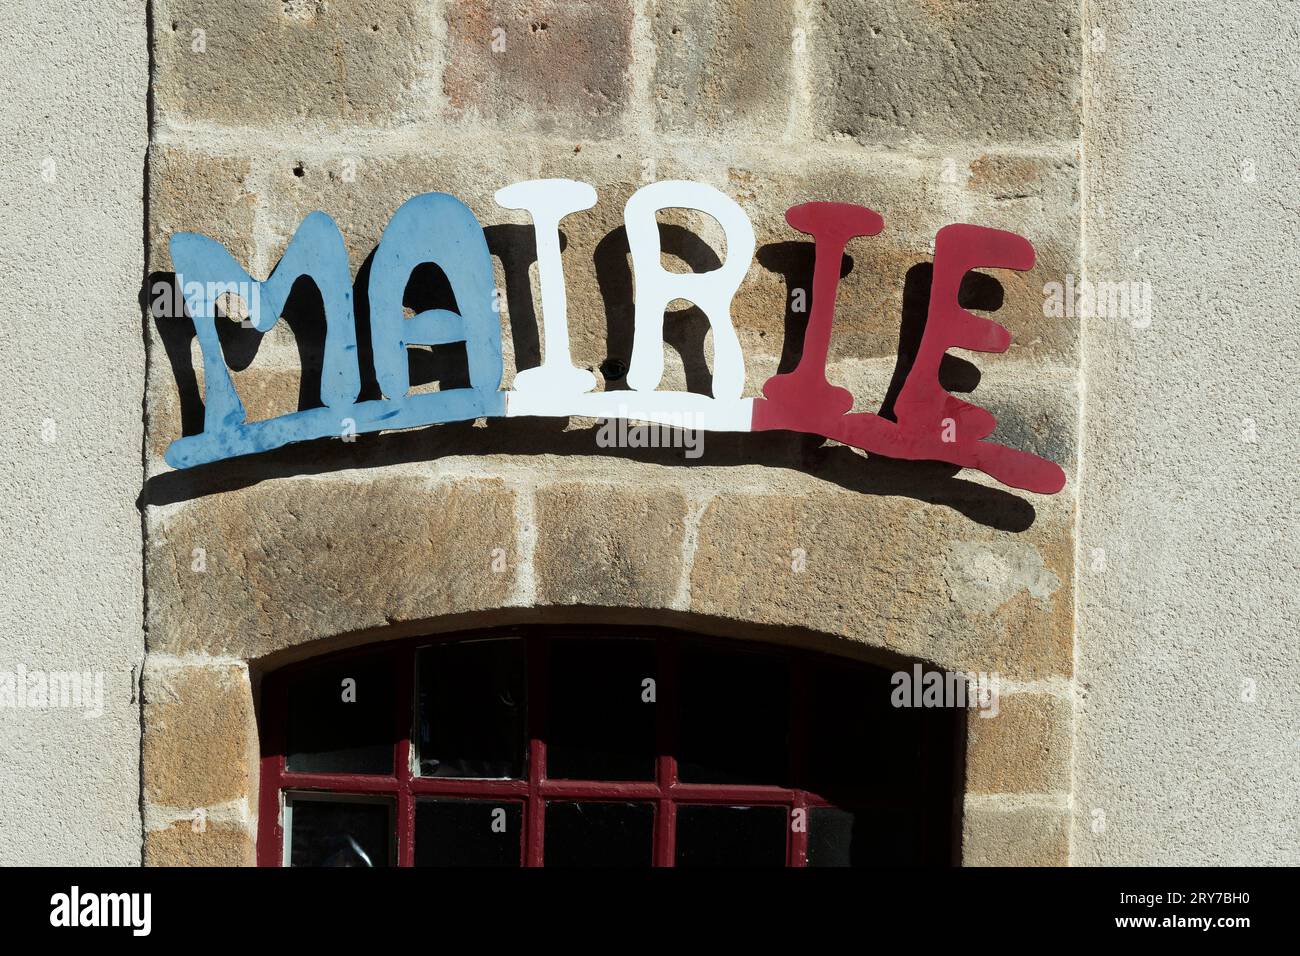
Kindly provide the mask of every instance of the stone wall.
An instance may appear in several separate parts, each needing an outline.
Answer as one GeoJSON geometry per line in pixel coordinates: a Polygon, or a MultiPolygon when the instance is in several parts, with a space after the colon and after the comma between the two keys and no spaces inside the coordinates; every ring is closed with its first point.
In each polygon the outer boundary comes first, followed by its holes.
{"type": "MultiPolygon", "coordinates": [[[[972,307],[992,308],[1015,337],[1006,354],[950,359],[945,378],[999,417],[998,439],[1057,461],[1072,480],[1056,497],[1012,492],[979,475],[936,464],[891,462],[793,434],[708,435],[699,461],[666,449],[597,449],[592,421],[498,420],[312,444],[175,473],[161,459],[169,441],[201,428],[202,371],[189,323],[165,316],[149,322],[146,457],[147,648],[143,693],[146,863],[250,863],[256,830],[256,689],[260,674],[293,659],[360,642],[502,622],[583,620],[656,622],[749,639],[786,641],[886,663],[912,659],[1002,675],[1002,715],[969,731],[962,857],[965,863],[1063,863],[1068,856],[1080,327],[1074,318],[1044,318],[1042,285],[1079,272],[1080,35],[1078,3],[938,0],[496,2],[492,0],[153,0],[153,126],[148,179],[149,271],[167,282],[170,233],[196,230],[222,241],[256,278],[265,278],[305,214],[322,208],[344,231],[362,303],[369,257],[396,206],[419,192],[449,191],[467,202],[485,226],[500,290],[507,373],[539,363],[538,300],[529,220],[492,202],[495,189],[521,179],[565,176],[594,184],[599,204],[563,223],[573,360],[620,388],[631,350],[632,291],[622,205],[642,183],[675,177],[711,183],[735,199],[753,220],[759,248],[732,311],[747,361],[747,395],[795,356],[803,324],[790,293],[811,283],[812,246],[782,219],[789,204],[816,199],[861,202],[884,215],[885,232],[850,244],[828,374],[875,412],[923,321],[932,239],[952,221],[1004,228],[1029,237],[1039,252],[1035,270],[971,282],[972,307]]],[[[292,411],[311,400],[312,301],[296,299],[293,316],[262,337],[231,322],[225,349],[251,420],[292,411]]],[[[680,309],[666,322],[666,387],[708,390],[707,323],[696,309],[680,309]]],[[[724,256],[715,224],[686,214],[664,216],[665,251],[676,269],[710,269],[724,256]]],[[[418,387],[454,386],[462,373],[453,350],[430,350],[416,361],[418,387]]]]}

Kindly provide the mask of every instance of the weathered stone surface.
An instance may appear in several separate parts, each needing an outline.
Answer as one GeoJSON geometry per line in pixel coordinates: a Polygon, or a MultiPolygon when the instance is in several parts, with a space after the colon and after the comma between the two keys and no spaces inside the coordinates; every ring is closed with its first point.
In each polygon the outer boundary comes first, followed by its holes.
{"type": "Polygon", "coordinates": [[[168,442],[181,435],[181,394],[187,397],[187,424],[194,428],[202,427],[202,407],[194,404],[196,374],[201,381],[201,363],[189,355],[194,341],[193,323],[187,318],[168,249],[173,233],[196,232],[221,241],[235,259],[252,271],[255,254],[255,209],[262,200],[252,184],[249,159],[245,156],[208,154],[184,147],[155,145],[149,153],[149,280],[141,291],[146,305],[146,339],[151,359],[146,382],[147,395],[146,442],[151,455],[159,455],[168,442]],[[178,364],[174,369],[169,353],[174,353],[178,364]]]}
{"type": "Polygon", "coordinates": [[[1042,694],[1003,694],[999,696],[997,717],[986,717],[972,709],[967,723],[966,792],[974,794],[1063,792],[1069,790],[1069,766],[1071,742],[1071,709],[1068,699],[1042,694]]]}
{"type": "Polygon", "coordinates": [[[149,649],[174,653],[197,651],[251,658],[314,639],[449,613],[502,606],[512,591],[517,566],[514,494],[502,480],[435,480],[419,476],[397,477],[366,473],[365,480],[289,478],[207,495],[160,513],[150,508],[147,553],[149,649]],[[500,548],[505,561],[502,571],[493,571],[493,550],[500,548]],[[195,570],[197,548],[203,548],[202,571],[195,570]]]}
{"type": "MultiPolygon", "coordinates": [[[[202,429],[204,419],[201,405],[204,393],[204,378],[201,360],[193,356],[191,368],[195,371],[193,384],[184,386],[185,400],[181,400],[181,388],[169,369],[155,376],[148,398],[148,453],[154,464],[158,464],[171,442],[181,437],[186,424],[192,424],[195,432],[202,429]]],[[[303,396],[301,385],[302,373],[296,369],[267,369],[249,368],[241,371],[231,370],[231,378],[245,408],[247,421],[260,421],[299,410],[301,397],[306,397],[311,400],[300,407],[313,407],[319,404],[319,391],[303,396]]]]}
{"type": "Polygon", "coordinates": [[[631,32],[634,14],[629,0],[539,0],[471,0],[447,5],[447,63],[442,81],[451,120],[473,119],[499,133],[509,129],[605,136],[619,132],[630,89],[631,32]]]}
{"type": "Polygon", "coordinates": [[[647,487],[568,483],[543,487],[536,492],[534,509],[538,538],[533,562],[539,603],[603,605],[659,608],[671,606],[681,578],[682,546],[688,502],[681,490],[670,485],[647,487]]]}
{"type": "Polygon", "coordinates": [[[810,39],[815,109],[822,134],[847,137],[872,145],[979,143],[984,142],[1020,143],[1078,138],[1081,50],[1078,4],[1059,0],[966,2],[962,0],[869,0],[820,0],[813,9],[814,31],[810,39]]]}
{"type": "Polygon", "coordinates": [[[792,71],[794,17],[791,0],[707,0],[698,3],[685,0],[655,0],[651,8],[656,54],[653,90],[658,128],[671,132],[716,136],[719,131],[742,130],[763,138],[778,137],[787,122],[794,83],[792,71]]]}
{"type": "Polygon", "coordinates": [[[154,7],[155,105],[164,120],[182,124],[199,120],[244,127],[301,121],[391,126],[429,115],[432,102],[428,85],[434,70],[434,33],[426,5],[418,0],[283,0],[233,3],[228,0],[162,0],[154,7]]]}
{"type": "Polygon", "coordinates": [[[245,828],[224,824],[209,823],[202,832],[195,832],[189,822],[180,821],[164,829],[147,831],[144,842],[144,866],[253,866],[256,859],[254,836],[245,828]]]}
{"type": "Polygon", "coordinates": [[[1065,866],[1069,860],[1069,810],[1054,806],[1018,806],[1014,804],[987,803],[982,801],[974,804],[968,802],[964,809],[962,866],[1065,866]]]}
{"type": "MultiPolygon", "coordinates": [[[[699,178],[703,166],[727,171],[717,184],[753,218],[758,251],[733,304],[733,318],[745,352],[749,394],[798,354],[807,313],[794,300],[810,291],[813,262],[811,239],[787,226],[783,216],[790,205],[811,200],[853,200],[881,211],[887,222],[883,235],[850,243],[851,268],[840,284],[831,350],[832,378],[854,376],[853,363],[897,357],[900,347],[913,347],[925,320],[933,235],[948,222],[967,221],[1018,231],[1037,244],[1039,264],[1027,274],[994,269],[969,281],[968,307],[989,310],[1014,336],[1007,358],[1038,357],[1072,363],[1079,328],[1076,318],[1044,318],[1042,286],[1077,270],[1076,168],[1068,161],[1039,159],[1006,165],[981,153],[968,161],[983,170],[978,189],[947,183],[939,164],[912,162],[867,168],[850,153],[838,149],[798,158],[754,150],[682,155],[673,150],[638,161],[617,146],[597,144],[576,149],[553,142],[530,156],[499,140],[473,140],[472,148],[436,153],[359,156],[340,151],[304,161],[295,154],[262,155],[253,161],[267,190],[273,246],[261,254],[273,263],[305,214],[319,208],[334,216],[346,238],[355,270],[360,270],[397,206],[423,191],[448,191],[464,199],[486,228],[504,304],[502,315],[508,386],[515,369],[540,362],[540,316],[531,227],[526,216],[495,206],[493,192],[514,180],[560,176],[592,182],[600,197],[595,208],[567,217],[562,226],[571,351],[574,362],[618,386],[630,360],[634,308],[633,279],[623,227],[623,207],[636,188],[656,178],[699,178]]],[[[707,322],[700,310],[678,301],[665,319],[665,388],[709,389],[707,322]]],[[[668,210],[661,216],[665,266],[702,271],[717,267],[726,252],[715,224],[706,217],[668,210]]],[[[865,395],[863,410],[876,410],[885,396],[865,395]]],[[[970,358],[981,367],[992,358],[976,354],[970,358]]]]}
{"type": "MultiPolygon", "coordinates": [[[[1077,471],[1076,450],[1079,404],[1078,382],[1074,374],[1064,369],[1042,370],[1041,364],[1011,355],[992,355],[954,350],[941,366],[939,383],[960,399],[979,405],[993,414],[998,424],[988,440],[1043,457],[1060,465],[1071,478],[1077,471]]],[[[890,358],[861,361],[846,357],[828,366],[828,377],[834,383],[850,390],[855,399],[855,411],[878,413],[903,382],[902,372],[910,368],[910,359],[890,358]]]]}
{"type": "MultiPolygon", "coordinates": [[[[1040,268],[1062,275],[1077,256],[1076,167],[1069,161],[975,153],[962,157],[953,183],[933,160],[901,158],[868,166],[850,150],[818,146],[795,158],[767,148],[671,147],[644,159],[616,144],[537,142],[532,153],[502,139],[468,135],[431,152],[327,150],[259,152],[247,160],[266,199],[263,261],[272,264],[304,215],[319,208],[336,217],[348,243],[354,270],[360,270],[395,208],[415,194],[438,189],[462,196],[485,224],[506,306],[502,316],[508,385],[513,367],[540,361],[536,281],[527,216],[496,207],[491,194],[502,185],[525,178],[560,176],[590,181],[601,194],[597,207],[565,220],[565,260],[573,359],[618,385],[619,364],[631,356],[632,282],[622,224],[623,203],[639,185],[654,178],[712,178],[753,217],[760,250],[733,310],[746,352],[750,395],[777,367],[786,333],[790,286],[811,282],[811,244],[783,222],[786,206],[811,199],[857,200],[883,212],[886,233],[849,245],[854,267],[841,286],[832,354],[831,379],[853,388],[863,410],[879,408],[895,365],[901,312],[924,315],[908,273],[928,260],[933,232],[950,221],[972,221],[1025,233],[1039,247],[1041,265],[1025,277],[996,271],[1005,301],[996,318],[1013,329],[1013,349],[1005,356],[968,355],[986,376],[972,397],[1001,418],[997,439],[1055,459],[1072,472],[1076,397],[1070,377],[1076,321],[1043,319],[1040,268]],[[1040,376],[1032,371],[1046,359],[1054,364],[1040,376]]],[[[692,584],[695,610],[727,617],[802,627],[822,622],[836,634],[930,660],[1028,678],[1069,673],[1072,635],[1070,501],[1030,501],[923,464],[897,465],[829,447],[792,464],[849,491],[817,490],[764,473],[750,496],[720,498],[706,515],[692,584]],[[766,580],[769,557],[801,545],[774,524],[821,511],[828,501],[832,509],[814,537],[843,545],[834,577],[777,586],[766,580]],[[993,545],[988,566],[1002,571],[975,583],[965,579],[951,544],[993,545]],[[980,606],[962,607],[954,595],[983,587],[980,606]],[[1025,554],[1042,562],[1036,577],[1017,576],[1025,554]],[[881,594],[889,594],[893,608],[879,619],[881,594]]],[[[617,583],[591,597],[577,571],[539,556],[538,600],[666,604],[675,592],[675,577],[640,570],[649,557],[621,554],[591,526],[555,542],[556,554],[594,541],[586,567],[613,570],[617,583]]],[[[667,323],[665,387],[707,386],[705,321],[677,303],[667,323]]],[[[670,212],[663,216],[667,267],[711,269],[725,251],[709,221],[670,212]]],[[[257,353],[245,400],[253,417],[293,407],[299,382],[278,360],[293,357],[292,346],[279,339],[277,350],[257,353]]],[[[252,646],[272,646],[267,613],[256,624],[252,646]]],[[[383,622],[349,609],[344,629],[383,622]]],[[[725,488],[735,469],[722,469],[715,481],[725,488]]],[[[322,612],[298,637],[326,625],[322,612]]],[[[686,490],[685,475],[670,477],[669,487],[686,490]]],[[[734,441],[719,439],[726,455],[738,454],[734,441]]],[[[378,499],[393,492],[373,487],[365,493],[378,499]]],[[[615,481],[626,465],[610,461],[615,481]]],[[[713,470],[694,471],[690,486],[713,470]]]]}
{"type": "Polygon", "coordinates": [[[1071,553],[1067,514],[1064,508],[1020,531],[979,526],[956,509],[996,526],[1032,521],[1020,499],[958,479],[947,479],[919,464],[900,465],[862,458],[845,449],[828,449],[821,475],[855,483],[853,491],[818,490],[791,496],[731,493],[712,500],[701,519],[691,579],[691,610],[744,621],[812,629],[953,669],[999,672],[1004,679],[1038,679],[1070,673],[1072,646],[1071,553]],[[1004,569],[985,583],[978,606],[959,601],[968,570],[948,556],[954,546],[979,567],[1004,569]],[[1019,562],[1041,561],[1041,569],[1031,582],[1016,570],[1020,565],[1001,556],[1017,553],[1019,562]],[[927,504],[941,495],[949,508],[927,504]]]}
{"type": "Polygon", "coordinates": [[[242,798],[252,798],[253,776],[257,758],[257,733],[247,668],[238,665],[178,666],[149,664],[144,670],[142,768],[144,796],[152,805],[177,809],[202,808],[242,798]]]}
{"type": "Polygon", "coordinates": [[[507,387],[515,371],[541,362],[540,294],[536,276],[534,233],[529,216],[497,205],[493,197],[498,189],[513,182],[535,178],[572,178],[592,183],[600,194],[597,206],[566,218],[561,226],[572,358],[575,364],[598,373],[611,354],[626,363],[632,343],[632,281],[623,226],[623,206],[642,181],[642,167],[622,147],[551,144],[531,154],[496,136],[437,153],[408,153],[355,157],[346,153],[300,161],[296,154],[280,154],[259,161],[267,171],[269,216],[278,240],[269,257],[273,262],[304,216],[318,208],[334,216],[347,242],[354,270],[359,272],[374,249],[394,211],[405,201],[424,192],[448,192],[465,201],[484,225],[502,298],[501,311],[507,387]],[[352,177],[342,177],[343,162],[356,159],[352,177]]]}
{"type": "MultiPolygon", "coordinates": [[[[1008,357],[1028,356],[1071,365],[1077,352],[1078,318],[1045,318],[1043,285],[1078,271],[1077,167],[1069,160],[1040,158],[1004,163],[982,154],[957,159],[950,178],[944,162],[913,159],[866,162],[853,151],[805,151],[795,158],[757,151],[716,158],[728,168],[724,191],[737,200],[753,222],[757,241],[755,261],[733,304],[733,313],[750,368],[750,387],[757,391],[770,367],[761,356],[785,357],[781,370],[788,370],[799,351],[811,301],[813,238],[789,226],[784,215],[792,205],[815,201],[853,202],[880,212],[886,224],[879,236],[850,240],[842,265],[829,358],[831,364],[897,356],[901,348],[914,348],[924,325],[929,298],[935,234],[944,226],[962,222],[1012,231],[1031,240],[1038,254],[1034,269],[1024,272],[990,268],[966,280],[962,304],[1003,324],[1013,335],[1008,357]],[[975,188],[965,185],[974,164],[984,171],[975,188]]],[[[693,167],[669,163],[670,174],[693,179],[693,167]]],[[[980,365],[987,357],[975,352],[964,356],[980,365]]]]}
{"type": "Polygon", "coordinates": [[[222,242],[237,261],[247,264],[254,254],[254,220],[256,206],[264,200],[254,189],[250,180],[250,159],[245,155],[215,155],[179,146],[155,144],[149,152],[149,261],[147,265],[150,272],[171,272],[174,268],[167,248],[171,237],[176,232],[197,232],[222,242]]]}
{"type": "Polygon", "coordinates": [[[1079,391],[1076,379],[1062,380],[1054,376],[1035,376],[1026,369],[1031,363],[1012,364],[1003,360],[987,360],[977,357],[982,377],[979,387],[969,393],[959,393],[959,397],[976,403],[990,411],[998,421],[990,439],[1053,461],[1064,469],[1069,480],[1077,478],[1077,439],[1079,423],[1079,391]]]}
{"type": "MultiPolygon", "coordinates": [[[[759,250],[733,304],[733,316],[746,356],[748,394],[755,394],[769,375],[792,366],[807,315],[795,302],[811,288],[812,244],[783,221],[787,206],[812,199],[851,199],[871,206],[887,217],[884,234],[849,244],[850,270],[839,287],[829,378],[855,392],[859,410],[879,410],[899,352],[914,348],[923,325],[929,286],[929,245],[940,226],[959,219],[1020,231],[1038,245],[1039,263],[1029,274],[995,270],[969,280],[971,308],[1001,307],[990,313],[1014,336],[1006,356],[967,356],[988,378],[975,400],[1021,384],[1020,377],[999,383],[998,362],[1035,358],[1073,364],[1078,318],[1043,316],[1043,285],[1076,272],[1075,166],[1064,160],[1016,159],[980,154],[961,167],[971,186],[947,183],[939,165],[911,162],[868,170],[840,149],[785,164],[777,155],[750,150],[741,157],[716,157],[727,173],[721,185],[753,218],[759,250]]],[[[608,144],[574,149],[554,144],[535,156],[475,139],[476,148],[438,153],[359,154],[344,150],[302,158],[300,153],[261,153],[246,159],[214,157],[168,148],[153,177],[162,214],[154,245],[164,242],[163,231],[194,229],[220,237],[257,275],[270,270],[304,216],[318,208],[334,216],[344,234],[365,303],[365,264],[394,210],[413,195],[444,190],[464,198],[487,229],[503,304],[502,319],[507,388],[515,371],[541,362],[540,308],[531,226],[524,215],[495,206],[494,191],[518,179],[558,175],[596,184],[600,198],[595,208],[568,217],[562,226],[572,359],[619,388],[630,360],[634,309],[632,275],[621,213],[628,197],[649,178],[698,177],[701,160],[673,153],[641,163],[608,144]],[[265,196],[265,247],[254,249],[251,205],[265,196]],[[211,219],[213,209],[244,210],[241,220],[211,219]],[[251,176],[259,183],[256,195],[242,183],[251,176]]],[[[254,419],[291,411],[303,403],[294,331],[283,321],[257,343],[257,333],[232,330],[230,355],[243,354],[232,376],[254,419]]],[[[665,321],[665,388],[710,389],[708,323],[699,310],[677,301],[665,321]]],[[[717,267],[726,250],[711,219],[668,210],[662,217],[665,261],[670,268],[704,270],[717,267]]],[[[1072,408],[1044,401],[1057,411],[1031,427],[1054,461],[1074,442],[1072,408]]],[[[180,434],[164,403],[150,416],[151,449],[180,434]]],[[[160,361],[152,365],[151,395],[179,393],[175,370],[160,361]]],[[[1037,399],[1027,397],[1026,415],[1036,416],[1037,399]]],[[[1014,412],[1019,398],[1001,402],[1014,412]]],[[[201,380],[197,359],[188,368],[201,380]]]]}

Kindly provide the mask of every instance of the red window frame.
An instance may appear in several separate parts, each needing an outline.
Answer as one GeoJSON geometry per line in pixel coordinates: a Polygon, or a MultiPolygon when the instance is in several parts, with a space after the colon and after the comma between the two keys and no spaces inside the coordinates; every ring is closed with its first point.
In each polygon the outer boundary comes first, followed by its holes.
{"type": "MultiPolygon", "coordinates": [[[[257,865],[271,867],[285,866],[282,793],[388,797],[395,807],[396,866],[413,867],[416,800],[425,797],[492,799],[523,804],[522,867],[543,867],[546,800],[640,802],[654,805],[652,866],[675,866],[676,813],[679,805],[780,806],[790,811],[843,806],[858,811],[899,807],[903,802],[873,793],[852,794],[852,800],[833,799],[800,786],[806,779],[809,672],[816,661],[844,667],[876,666],[826,654],[778,645],[707,636],[669,629],[620,626],[533,626],[450,632],[355,648],[289,665],[266,675],[262,683],[261,742],[257,865]],[[595,637],[654,640],[657,660],[657,748],[655,780],[641,782],[550,779],[545,776],[549,646],[552,641],[595,637]],[[440,641],[478,640],[510,637],[526,642],[527,712],[527,769],[525,779],[422,777],[413,772],[417,650],[440,641]],[[692,783],[680,781],[675,754],[679,650],[681,641],[747,654],[782,656],[791,666],[789,770],[794,787],[692,783]],[[395,685],[393,775],[292,772],[285,765],[289,681],[298,667],[353,657],[389,658],[395,685]]],[[[950,832],[940,835],[925,826],[923,855],[930,860],[936,839],[947,845],[950,864],[959,864],[965,724],[964,710],[952,710],[951,754],[939,765],[927,754],[928,735],[921,734],[922,794],[932,794],[935,785],[951,792],[950,832]]],[[[786,826],[786,867],[807,866],[808,829],[786,826]]]]}

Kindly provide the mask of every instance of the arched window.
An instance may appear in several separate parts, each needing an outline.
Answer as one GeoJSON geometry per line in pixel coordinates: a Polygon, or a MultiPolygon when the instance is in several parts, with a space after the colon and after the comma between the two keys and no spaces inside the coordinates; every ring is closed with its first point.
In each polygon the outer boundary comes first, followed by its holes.
{"type": "Polygon", "coordinates": [[[569,627],[476,632],[370,647],[285,668],[264,680],[259,855],[261,865],[501,865],[752,866],[946,865],[952,862],[959,803],[954,793],[962,711],[892,706],[891,671],[820,654],[661,630],[569,627]]]}

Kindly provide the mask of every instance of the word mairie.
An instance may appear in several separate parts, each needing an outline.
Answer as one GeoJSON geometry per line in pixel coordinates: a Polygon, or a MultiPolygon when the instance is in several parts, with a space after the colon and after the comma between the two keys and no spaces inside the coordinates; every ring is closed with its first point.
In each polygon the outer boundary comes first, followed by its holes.
{"type": "Polygon", "coordinates": [[[873,453],[901,459],[934,460],[979,470],[1007,485],[1049,495],[1062,489],[1066,475],[1054,462],[987,440],[997,424],[989,411],[951,396],[939,383],[939,364],[949,348],[1002,353],[1011,343],[1006,328],[958,306],[958,290],[965,273],[980,267],[1029,270],[1036,260],[1031,242],[1013,233],[966,224],[948,225],[937,232],[929,312],[917,355],[895,403],[895,421],[873,413],[852,413],[853,394],[828,382],[825,371],[843,253],[851,238],[877,236],[885,226],[880,214],[857,204],[814,202],[794,206],[785,213],[790,226],[814,238],[815,259],[811,306],[798,367],[767,379],[759,396],[745,397],[745,362],[730,314],[731,302],[751,263],[756,241],[750,220],[735,202],[709,185],[677,181],[656,182],[638,190],[626,204],[625,221],[634,274],[634,333],[627,391],[595,391],[595,376],[571,363],[559,235],[560,220],[594,206],[597,192],[586,183],[560,179],[518,182],[495,193],[500,206],[528,211],[534,223],[542,306],[543,363],[517,373],[512,391],[502,391],[503,360],[492,263],[483,229],[470,208],[449,193],[426,193],[404,203],[389,221],[373,259],[368,289],[374,369],[383,397],[358,402],[361,384],[350,267],[342,234],[330,216],[316,211],[303,220],[269,279],[255,281],[218,241],[191,232],[172,235],[170,251],[204,357],[205,429],[172,442],[165,455],[170,466],[184,468],[312,439],[498,416],[580,416],[675,424],[685,418],[702,430],[740,432],[780,429],[815,434],[873,453]],[[252,327],[264,333],[274,326],[295,283],[303,276],[312,278],[322,299],[326,324],[320,406],[250,423],[232,383],[217,333],[218,300],[236,290],[243,296],[252,327]],[[676,298],[693,303],[708,317],[713,337],[712,395],[659,390],[664,364],[663,324],[665,308],[676,298]],[[656,213],[667,208],[695,209],[714,217],[725,233],[726,260],[713,272],[681,274],[663,269],[656,213]],[[465,343],[469,386],[411,395],[407,347],[465,343]],[[413,270],[432,262],[444,271],[460,312],[434,308],[407,318],[402,299],[413,270]]]}

